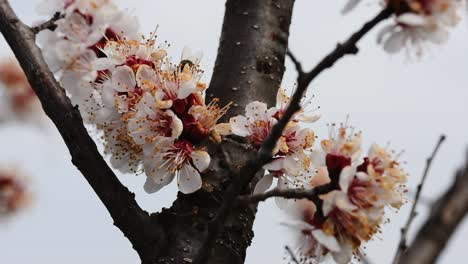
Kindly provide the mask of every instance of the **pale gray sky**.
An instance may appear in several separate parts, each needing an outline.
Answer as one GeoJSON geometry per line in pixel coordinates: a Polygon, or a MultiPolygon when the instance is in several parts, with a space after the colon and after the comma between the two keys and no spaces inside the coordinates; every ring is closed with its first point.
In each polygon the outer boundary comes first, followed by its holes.
{"type": "MultiPolygon", "coordinates": [[[[468,140],[468,93],[467,84],[468,46],[467,22],[463,21],[452,33],[448,43],[429,52],[419,61],[410,62],[403,56],[389,56],[375,42],[376,29],[361,42],[358,56],[344,58],[337,65],[320,76],[310,87],[317,98],[315,102],[321,106],[322,119],[312,126],[321,138],[326,136],[326,122],[341,122],[349,113],[353,125],[363,130],[363,137],[366,147],[375,142],[384,145],[389,141],[394,149],[406,151],[403,157],[410,176],[410,187],[414,189],[421,175],[425,159],[432,149],[440,133],[446,133],[448,138],[434,164],[423,195],[431,199],[437,197],[452,181],[454,171],[462,162],[468,140]]],[[[138,257],[120,231],[113,227],[111,218],[84,179],[70,162],[70,156],[54,127],[41,131],[23,126],[15,126],[0,129],[0,163],[15,162],[22,165],[30,175],[37,199],[31,209],[0,227],[0,263],[16,264],[41,263],[114,263],[119,264],[138,263],[138,257]]],[[[159,23],[158,34],[162,40],[168,40],[172,45],[169,53],[177,57],[183,46],[187,45],[204,51],[203,65],[206,70],[205,81],[209,80],[216,55],[224,8],[224,1],[147,1],[143,0],[129,1],[116,1],[140,17],[144,32],[150,32],[159,23]]],[[[340,40],[344,39],[378,11],[378,4],[365,4],[344,18],[338,13],[345,1],[324,1],[298,0],[295,9],[290,41],[291,48],[306,66],[312,66],[340,40]]],[[[271,201],[261,205],[255,225],[255,239],[248,251],[247,264],[283,263],[283,246],[290,240],[286,230],[278,224],[284,217],[271,201]]],[[[388,214],[392,222],[384,226],[382,236],[368,244],[368,256],[376,263],[389,263],[399,239],[399,229],[406,219],[409,206],[405,206],[398,214],[388,214]]],[[[146,210],[155,211],[170,205],[176,194],[174,186],[152,195],[145,194],[142,189],[144,178],[121,174],[121,180],[135,192],[140,203],[146,210]]],[[[465,221],[441,258],[440,263],[459,263],[468,256],[463,238],[468,236],[468,225],[465,221]]],[[[37,20],[34,10],[36,1],[12,0],[13,7],[26,22],[37,20]]],[[[284,83],[285,87],[292,87],[295,77],[294,67],[289,63],[284,83]]],[[[419,224],[428,210],[422,207],[415,223],[419,224]]],[[[10,54],[2,40],[0,55],[10,54]]]]}

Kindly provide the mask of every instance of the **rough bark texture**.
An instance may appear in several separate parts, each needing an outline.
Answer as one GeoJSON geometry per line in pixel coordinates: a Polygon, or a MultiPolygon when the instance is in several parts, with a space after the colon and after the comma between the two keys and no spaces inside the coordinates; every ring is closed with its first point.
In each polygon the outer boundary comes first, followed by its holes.
{"type": "Polygon", "coordinates": [[[280,85],[285,68],[284,64],[292,12],[293,0],[262,1],[258,0],[228,0],[226,4],[226,10],[219,48],[212,79],[208,92],[209,96],[220,98],[221,103],[235,102],[229,115],[243,114],[246,104],[256,100],[264,102],[273,107],[276,101],[276,92],[280,85]]]}
{"type": "Polygon", "coordinates": [[[467,160],[463,168],[457,172],[455,181],[452,185],[435,203],[428,218],[418,232],[411,244],[401,257],[398,263],[404,264],[408,263],[415,264],[424,264],[435,263],[442,252],[445,248],[449,240],[468,212],[468,154],[467,160]]]}

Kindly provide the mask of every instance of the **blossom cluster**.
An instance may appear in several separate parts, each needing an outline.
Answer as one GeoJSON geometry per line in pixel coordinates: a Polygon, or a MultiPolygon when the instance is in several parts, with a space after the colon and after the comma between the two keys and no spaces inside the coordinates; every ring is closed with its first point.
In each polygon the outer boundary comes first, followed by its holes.
{"type": "MultiPolygon", "coordinates": [[[[405,48],[409,48],[414,49],[417,55],[420,55],[428,44],[441,44],[447,42],[449,35],[449,29],[457,25],[461,18],[461,14],[464,10],[463,6],[465,1],[461,0],[384,0],[380,1],[394,12],[394,22],[382,28],[376,40],[383,45],[384,50],[390,53],[396,53],[405,48]]],[[[349,0],[343,11],[347,12],[353,9],[361,0],[349,0]]]]}
{"type": "MultiPolygon", "coordinates": [[[[302,179],[307,175],[311,165],[310,160],[311,149],[315,141],[315,134],[312,129],[301,126],[304,123],[312,123],[319,119],[319,115],[302,111],[296,113],[292,121],[288,123],[274,150],[274,161],[264,167],[270,172],[256,185],[254,193],[258,193],[263,192],[271,186],[274,178],[278,178],[277,187],[281,189],[301,185],[303,182],[296,182],[297,179],[302,179]]],[[[286,94],[285,89],[279,88],[277,95],[277,106],[268,108],[265,103],[256,101],[249,103],[246,107],[246,114],[232,117],[227,125],[229,133],[242,137],[246,137],[251,145],[256,148],[260,148],[263,142],[270,133],[272,128],[279,120],[288,106],[290,98],[286,94]]],[[[281,199],[277,199],[278,204],[281,205],[281,199]]],[[[302,107],[304,110],[307,105],[302,107]]]]}
{"type": "Polygon", "coordinates": [[[15,59],[5,59],[0,64],[0,81],[2,84],[0,91],[0,122],[4,122],[19,121],[39,125],[44,121],[44,115],[38,99],[28,82],[28,81],[23,71],[15,59]]]}
{"type": "Polygon", "coordinates": [[[146,38],[138,34],[137,24],[120,11],[109,1],[74,0],[76,1],[61,1],[63,9],[57,11],[64,14],[64,18],[59,20],[57,28],[53,31],[47,31],[41,38],[42,45],[47,61],[60,77],[60,81],[71,97],[73,103],[78,104],[82,114],[88,123],[94,125],[102,134],[106,152],[110,155],[111,165],[122,172],[138,172],[144,169],[147,179],[143,189],[150,193],[155,192],[173,181],[176,176],[179,190],[184,193],[191,193],[201,188],[202,184],[200,173],[208,168],[211,156],[201,146],[206,139],[220,140],[217,123],[218,119],[228,111],[229,106],[219,107],[216,99],[206,104],[204,97],[205,84],[200,81],[204,71],[200,68],[201,53],[194,53],[188,48],[184,48],[180,61],[173,63],[167,55],[168,44],[157,45],[155,33],[146,38]]]}
{"type": "MultiPolygon", "coordinates": [[[[398,162],[389,151],[375,144],[371,146],[367,156],[362,157],[361,133],[345,124],[339,126],[331,125],[329,138],[320,142],[320,148],[314,148],[315,133],[307,128],[301,128],[302,120],[312,121],[317,118],[308,118],[302,119],[303,113],[298,113],[287,126],[275,150],[272,162],[264,166],[267,172],[257,185],[253,193],[264,192],[271,186],[273,178],[278,178],[278,189],[290,189],[309,190],[325,186],[327,191],[313,200],[291,200],[277,199],[278,205],[287,212],[292,219],[286,223],[298,237],[298,250],[304,262],[319,262],[330,253],[337,263],[349,263],[353,254],[359,255],[361,245],[371,239],[379,230],[384,218],[385,207],[399,208],[403,202],[403,194],[405,190],[406,175],[400,167],[398,162]]],[[[230,118],[230,132],[236,135],[246,137],[254,147],[259,147],[281,115],[282,108],[267,108],[265,104],[258,102],[252,102],[246,108],[246,115],[230,118]]]]}
{"type": "Polygon", "coordinates": [[[25,180],[16,169],[2,167],[0,170],[0,218],[10,216],[16,213],[27,205],[30,199],[31,195],[29,191],[25,180]]]}
{"type": "MultiPolygon", "coordinates": [[[[122,172],[143,172],[147,177],[144,189],[150,193],[158,191],[176,179],[181,193],[193,193],[203,186],[201,173],[209,167],[211,158],[203,146],[207,140],[220,141],[222,136],[233,135],[243,137],[258,150],[285,112],[291,101],[284,90],[279,88],[276,107],[269,107],[264,103],[256,101],[247,104],[245,114],[232,117],[228,123],[217,123],[230,106],[219,106],[216,98],[206,104],[204,96],[207,87],[201,80],[204,71],[200,68],[201,54],[184,47],[180,60],[173,62],[167,53],[168,43],[157,44],[155,33],[146,38],[138,33],[138,22],[119,10],[108,0],[57,0],[57,3],[45,4],[48,15],[59,11],[63,16],[57,23],[57,29],[42,32],[39,38],[46,60],[70,96],[73,103],[77,104],[87,123],[101,132],[105,150],[109,155],[112,166],[122,172]]],[[[277,178],[277,189],[295,189],[306,190],[320,187],[328,190],[314,200],[291,200],[277,199],[277,204],[294,218],[288,224],[301,240],[299,250],[305,259],[319,260],[330,254],[339,263],[348,263],[353,253],[358,254],[362,243],[371,239],[379,229],[383,221],[385,207],[397,208],[401,205],[406,175],[400,168],[398,163],[386,149],[373,145],[366,157],[362,157],[361,134],[344,124],[339,127],[331,126],[329,138],[320,142],[321,148],[315,148],[316,135],[312,129],[303,125],[315,122],[320,116],[304,110],[309,103],[302,103],[301,108],[288,123],[272,154],[272,161],[264,166],[266,172],[255,188],[254,193],[266,192],[277,178]]]]}

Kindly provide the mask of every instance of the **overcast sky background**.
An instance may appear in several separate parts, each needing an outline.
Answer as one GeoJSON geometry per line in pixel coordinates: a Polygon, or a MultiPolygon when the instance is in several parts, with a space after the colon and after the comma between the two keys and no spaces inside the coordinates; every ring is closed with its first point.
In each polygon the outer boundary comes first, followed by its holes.
{"type": "MultiPolygon", "coordinates": [[[[317,97],[314,102],[321,107],[322,120],[312,125],[322,139],[327,135],[326,123],[343,121],[348,113],[353,125],[363,130],[363,139],[366,147],[375,142],[384,145],[389,141],[395,150],[406,150],[402,160],[406,162],[405,168],[410,174],[409,187],[414,190],[421,175],[425,160],[442,132],[449,136],[434,163],[423,193],[426,198],[435,199],[451,182],[455,171],[462,163],[468,140],[468,91],[467,87],[468,45],[467,22],[463,21],[451,34],[449,42],[428,52],[418,61],[410,61],[402,55],[390,56],[377,46],[375,39],[378,29],[367,35],[359,45],[360,53],[356,56],[347,57],[317,78],[310,88],[317,97]]],[[[71,163],[69,154],[59,135],[52,126],[42,130],[19,125],[0,128],[0,164],[15,163],[21,165],[30,177],[36,200],[30,209],[6,223],[0,223],[0,263],[14,264],[41,263],[112,263],[116,264],[139,263],[138,256],[122,233],[112,225],[112,220],[85,180],[71,163]]],[[[139,16],[144,33],[150,32],[159,23],[158,33],[160,40],[167,40],[171,43],[170,54],[177,58],[184,44],[204,51],[202,66],[206,69],[205,81],[209,82],[216,54],[224,10],[224,1],[151,1],[147,0],[127,1],[121,0],[117,3],[139,16]]],[[[355,11],[344,17],[338,12],[345,1],[321,1],[297,0],[291,29],[290,46],[306,67],[311,67],[337,44],[378,12],[378,4],[363,4],[355,11]]],[[[285,218],[272,201],[261,204],[254,229],[255,237],[249,250],[246,263],[284,263],[284,245],[290,242],[287,230],[278,224],[285,218]]],[[[367,251],[369,258],[375,263],[390,263],[400,236],[399,229],[408,216],[408,204],[396,215],[389,211],[390,224],[385,225],[381,236],[368,244],[367,251]]],[[[174,184],[151,196],[143,192],[144,176],[120,175],[121,180],[136,193],[138,201],[146,210],[155,211],[171,204],[177,194],[174,184]]],[[[468,235],[468,225],[465,221],[441,258],[439,263],[458,263],[468,257],[465,239],[468,235]]],[[[38,19],[34,12],[37,1],[11,0],[12,5],[22,19],[29,23],[38,19]]],[[[292,87],[295,79],[294,67],[288,61],[284,87],[292,87]]],[[[417,222],[418,226],[426,215],[428,207],[420,206],[417,222]]],[[[2,39],[0,55],[7,56],[11,53],[2,39]]]]}

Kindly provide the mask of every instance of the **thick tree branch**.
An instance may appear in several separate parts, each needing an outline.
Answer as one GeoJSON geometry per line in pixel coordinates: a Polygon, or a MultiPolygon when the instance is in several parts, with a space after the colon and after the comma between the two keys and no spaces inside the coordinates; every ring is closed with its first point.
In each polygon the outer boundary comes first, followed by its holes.
{"type": "Polygon", "coordinates": [[[15,54],[31,85],[41,102],[43,109],[56,126],[63,138],[70,152],[73,163],[81,172],[105,206],[114,220],[115,225],[130,239],[136,249],[140,249],[148,236],[154,236],[153,232],[157,232],[159,228],[154,228],[151,232],[147,229],[149,220],[148,214],[140,208],[134,199],[134,195],[124,186],[120,182],[99,153],[95,144],[85,129],[81,116],[77,108],[72,106],[63,88],[59,85],[51,71],[49,70],[40,50],[35,43],[35,32],[20,21],[6,0],[0,0],[0,30],[15,54]]]}
{"type": "Polygon", "coordinates": [[[435,203],[428,218],[419,230],[415,238],[400,258],[398,263],[424,264],[435,263],[451,237],[468,212],[468,153],[467,155],[464,167],[457,172],[456,177],[453,183],[449,188],[435,203]]]}
{"type": "Polygon", "coordinates": [[[397,251],[394,258],[393,263],[398,263],[402,253],[406,250],[407,246],[407,234],[410,227],[417,214],[416,209],[418,204],[420,200],[421,193],[429,171],[433,161],[441,145],[445,139],[445,135],[441,135],[433,151],[426,161],[426,165],[420,182],[417,187],[417,192],[416,190],[415,198],[406,223],[404,227],[401,230],[401,237],[397,251]]]}

